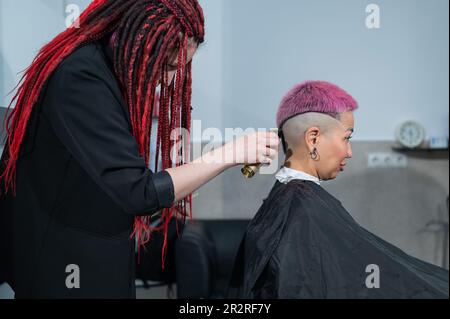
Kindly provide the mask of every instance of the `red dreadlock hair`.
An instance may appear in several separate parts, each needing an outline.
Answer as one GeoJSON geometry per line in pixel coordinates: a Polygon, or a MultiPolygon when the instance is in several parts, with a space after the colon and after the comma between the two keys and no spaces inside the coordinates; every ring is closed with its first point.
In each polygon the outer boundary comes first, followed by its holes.
{"type": "MultiPolygon", "coordinates": [[[[188,42],[194,40],[199,44],[204,41],[204,18],[202,10],[197,0],[94,0],[81,15],[78,22],[79,28],[69,28],[57,36],[49,43],[42,48],[19,82],[19,87],[9,106],[6,119],[7,151],[4,171],[0,178],[4,180],[6,194],[11,189],[15,195],[16,165],[31,113],[43,87],[62,60],[78,48],[112,34],[111,41],[114,54],[114,69],[130,114],[133,135],[138,143],[140,154],[144,157],[148,167],[153,108],[157,99],[156,89],[159,82],[161,86],[157,140],[157,160],[161,151],[162,165],[161,169],[165,170],[184,162],[172,161],[170,149],[180,140],[171,141],[171,132],[176,128],[183,128],[189,131],[191,119],[191,63],[187,63],[187,52],[188,42]],[[168,84],[167,69],[168,58],[178,49],[178,64],[175,80],[168,84]],[[16,108],[9,112],[14,102],[16,108]]],[[[133,235],[141,246],[149,241],[152,231],[164,230],[163,264],[167,243],[167,228],[172,216],[186,218],[188,203],[190,216],[192,212],[191,196],[170,209],[163,210],[161,214],[162,226],[155,228],[150,227],[150,217],[136,217],[133,235]]],[[[154,170],[158,170],[158,159],[154,170]]]]}

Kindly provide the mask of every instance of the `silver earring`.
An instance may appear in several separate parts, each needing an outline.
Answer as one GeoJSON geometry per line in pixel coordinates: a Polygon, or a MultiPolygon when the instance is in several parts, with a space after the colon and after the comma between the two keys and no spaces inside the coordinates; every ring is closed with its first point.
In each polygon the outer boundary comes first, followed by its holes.
{"type": "Polygon", "coordinates": [[[311,157],[311,159],[315,161],[318,160],[319,156],[316,148],[314,148],[314,150],[310,153],[311,157]]]}

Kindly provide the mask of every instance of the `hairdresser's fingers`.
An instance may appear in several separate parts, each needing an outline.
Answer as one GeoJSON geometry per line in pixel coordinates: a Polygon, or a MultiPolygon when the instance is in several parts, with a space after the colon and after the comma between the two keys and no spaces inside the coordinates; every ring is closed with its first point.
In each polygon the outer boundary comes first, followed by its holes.
{"type": "Polygon", "coordinates": [[[274,149],[270,148],[266,148],[266,151],[265,155],[269,157],[269,158],[273,160],[277,158],[278,154],[278,151],[274,149]]]}

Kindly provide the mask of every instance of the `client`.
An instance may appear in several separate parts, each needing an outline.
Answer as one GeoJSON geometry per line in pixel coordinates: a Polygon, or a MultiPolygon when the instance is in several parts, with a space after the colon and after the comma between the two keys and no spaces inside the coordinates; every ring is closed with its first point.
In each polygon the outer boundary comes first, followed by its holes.
{"type": "Polygon", "coordinates": [[[335,179],[345,169],[346,161],[352,157],[350,141],[354,128],[353,112],[357,107],[357,102],[347,93],[335,85],[325,82],[307,82],[294,87],[284,98],[278,111],[277,122],[286,156],[285,164],[276,176],[277,181],[255,217],[250,223],[238,254],[231,282],[230,297],[263,299],[286,298],[437,298],[448,298],[448,271],[412,257],[358,225],[338,200],[321,187],[322,181],[335,179]]]}

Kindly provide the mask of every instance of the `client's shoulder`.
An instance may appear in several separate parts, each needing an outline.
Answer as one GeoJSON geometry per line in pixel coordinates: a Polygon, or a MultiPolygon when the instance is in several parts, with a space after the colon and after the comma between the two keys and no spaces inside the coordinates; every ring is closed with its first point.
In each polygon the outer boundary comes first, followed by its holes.
{"type": "Polygon", "coordinates": [[[316,187],[320,187],[314,183],[309,181],[299,180],[293,180],[286,184],[281,183],[277,181],[270,194],[269,198],[276,203],[280,203],[287,204],[290,206],[297,206],[302,203],[308,202],[314,200],[317,196],[317,191],[316,187]]]}
{"type": "Polygon", "coordinates": [[[320,186],[313,182],[301,180],[293,180],[286,184],[283,184],[283,188],[278,197],[277,201],[285,202],[286,208],[286,212],[290,212],[288,218],[291,224],[295,221],[305,221],[305,219],[316,219],[326,208],[320,195],[321,190],[320,186]]]}
{"type": "Polygon", "coordinates": [[[299,199],[308,199],[312,198],[317,195],[317,191],[318,185],[311,181],[299,180],[293,180],[288,183],[285,186],[284,192],[299,199]]]}
{"type": "Polygon", "coordinates": [[[316,185],[307,181],[298,180],[294,180],[286,184],[277,181],[268,196],[265,200],[257,215],[273,215],[273,218],[279,218],[283,215],[291,215],[290,212],[294,210],[300,210],[304,213],[308,213],[308,210],[304,207],[309,207],[311,203],[314,203],[317,196],[317,191],[314,186],[316,185]]]}

